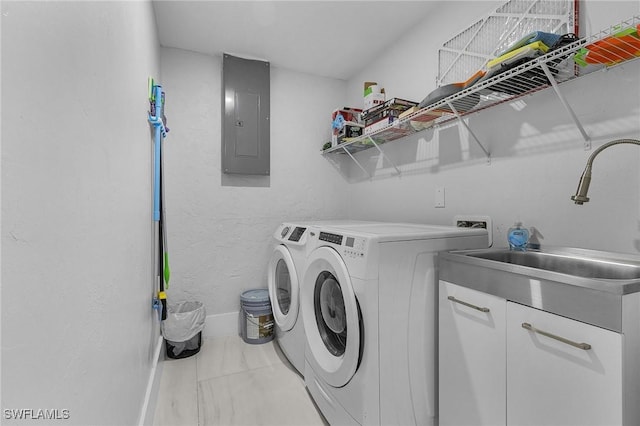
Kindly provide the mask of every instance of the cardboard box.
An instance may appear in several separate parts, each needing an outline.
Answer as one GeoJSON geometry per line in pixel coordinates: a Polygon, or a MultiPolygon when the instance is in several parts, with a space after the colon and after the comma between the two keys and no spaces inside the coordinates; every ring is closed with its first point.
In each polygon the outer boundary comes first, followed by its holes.
{"type": "Polygon", "coordinates": [[[364,91],[363,96],[365,97],[371,94],[380,93],[385,93],[384,88],[380,87],[377,82],[365,82],[364,85],[364,91]]]}
{"type": "Polygon", "coordinates": [[[364,97],[364,110],[369,109],[377,106],[385,102],[385,93],[372,93],[364,97]]]}
{"type": "Polygon", "coordinates": [[[363,111],[362,109],[350,107],[345,107],[334,110],[332,114],[332,122],[340,115],[342,116],[345,122],[351,122],[359,124],[361,123],[361,115],[363,111]]]}
{"type": "Polygon", "coordinates": [[[384,88],[380,88],[376,82],[364,82],[364,109],[366,110],[372,108],[385,102],[386,97],[385,93],[384,88]]]}
{"type": "Polygon", "coordinates": [[[357,137],[363,135],[364,126],[357,123],[347,122],[343,128],[338,132],[332,135],[332,146],[336,146],[337,144],[342,143],[345,139],[357,137]]]}
{"type": "Polygon", "coordinates": [[[362,135],[364,125],[363,125],[361,117],[362,110],[358,108],[346,107],[333,110],[332,117],[332,136],[331,143],[334,146],[340,143],[346,138],[356,137],[362,135]],[[336,120],[339,117],[343,118],[336,120]]]}

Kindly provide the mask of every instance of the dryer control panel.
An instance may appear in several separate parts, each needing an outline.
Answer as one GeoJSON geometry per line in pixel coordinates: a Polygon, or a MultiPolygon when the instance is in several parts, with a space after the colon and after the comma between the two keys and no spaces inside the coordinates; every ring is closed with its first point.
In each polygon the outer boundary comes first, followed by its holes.
{"type": "Polygon", "coordinates": [[[298,242],[306,230],[306,228],[302,227],[295,227],[294,229],[289,236],[288,239],[290,241],[298,242]]]}
{"type": "Polygon", "coordinates": [[[307,236],[308,232],[306,227],[295,225],[294,224],[282,223],[278,228],[273,235],[274,238],[281,243],[292,245],[301,246],[307,243],[307,236]]]}

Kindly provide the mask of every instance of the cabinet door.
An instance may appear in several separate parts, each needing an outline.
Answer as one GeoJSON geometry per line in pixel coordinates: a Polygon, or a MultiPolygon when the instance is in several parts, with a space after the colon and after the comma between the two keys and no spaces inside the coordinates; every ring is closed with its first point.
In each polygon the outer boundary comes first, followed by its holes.
{"type": "Polygon", "coordinates": [[[506,341],[505,328],[506,300],[440,280],[439,291],[439,422],[440,426],[455,425],[489,425],[494,426],[505,425],[506,417],[506,388],[505,365],[506,341]]]}
{"type": "Polygon", "coordinates": [[[622,425],[622,337],[618,333],[510,302],[507,305],[507,419],[509,425],[581,425],[622,425]]]}

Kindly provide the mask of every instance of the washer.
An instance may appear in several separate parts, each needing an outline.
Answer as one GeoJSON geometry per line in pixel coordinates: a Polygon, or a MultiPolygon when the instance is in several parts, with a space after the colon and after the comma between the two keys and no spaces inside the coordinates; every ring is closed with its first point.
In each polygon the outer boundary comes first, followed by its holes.
{"type": "Polygon", "coordinates": [[[275,337],[283,353],[295,369],[302,375],[304,374],[305,333],[299,305],[299,286],[305,266],[308,252],[307,244],[308,236],[307,228],[311,225],[343,226],[370,223],[361,221],[343,220],[329,220],[325,221],[309,221],[305,223],[283,223],[278,226],[273,235],[276,242],[268,266],[268,287],[275,324],[275,337]]]}
{"type": "Polygon", "coordinates": [[[350,225],[314,226],[309,228],[307,265],[301,283],[301,307],[306,335],[304,383],[330,425],[433,425],[435,420],[436,322],[437,280],[436,269],[438,252],[462,248],[487,248],[487,230],[401,223],[362,223],[350,225]]]}

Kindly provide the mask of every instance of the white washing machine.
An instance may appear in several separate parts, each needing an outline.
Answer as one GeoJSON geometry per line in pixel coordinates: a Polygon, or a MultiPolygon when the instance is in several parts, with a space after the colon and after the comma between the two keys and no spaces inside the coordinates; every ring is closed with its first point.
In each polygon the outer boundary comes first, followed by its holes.
{"type": "Polygon", "coordinates": [[[437,280],[436,274],[437,252],[462,248],[487,248],[488,236],[486,230],[400,223],[370,223],[361,224],[309,227],[308,246],[309,254],[301,285],[301,306],[307,344],[305,350],[305,385],[330,425],[433,425],[435,420],[436,322],[437,280]]]}
{"type": "Polygon", "coordinates": [[[304,374],[304,364],[305,338],[304,327],[300,311],[299,284],[302,278],[308,252],[307,244],[308,234],[307,230],[310,225],[334,225],[338,226],[362,223],[367,222],[339,220],[328,220],[303,223],[281,223],[273,234],[276,241],[268,267],[268,287],[275,324],[276,339],[283,353],[298,372],[302,375],[304,374]]]}

